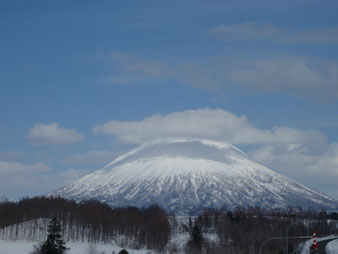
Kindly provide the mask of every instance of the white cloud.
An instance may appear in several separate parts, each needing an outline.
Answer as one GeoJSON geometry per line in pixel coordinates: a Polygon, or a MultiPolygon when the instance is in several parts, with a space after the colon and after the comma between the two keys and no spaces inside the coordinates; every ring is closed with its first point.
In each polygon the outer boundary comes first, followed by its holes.
{"type": "MultiPolygon", "coordinates": [[[[90,170],[76,169],[72,168],[68,168],[67,170],[62,172],[58,175],[55,177],[58,178],[58,183],[55,188],[59,188],[65,186],[82,177],[90,173],[91,172],[90,170]]],[[[50,189],[49,190],[50,192],[50,189]]]]}
{"type": "Polygon", "coordinates": [[[9,161],[15,160],[14,161],[23,159],[27,156],[25,154],[19,151],[11,150],[7,150],[9,151],[4,151],[0,152],[0,160],[9,161]]]}
{"type": "Polygon", "coordinates": [[[138,83],[144,81],[144,78],[132,75],[125,74],[123,75],[116,76],[110,77],[105,77],[104,79],[103,77],[101,81],[106,84],[123,84],[138,83]]]}
{"type": "Polygon", "coordinates": [[[104,164],[109,162],[113,160],[114,157],[112,152],[111,152],[104,150],[100,151],[94,150],[93,151],[89,151],[83,154],[78,154],[72,155],[68,157],[63,161],[69,163],[89,164],[104,164]]]}
{"type": "Polygon", "coordinates": [[[286,94],[294,96],[312,98],[320,100],[326,98],[338,98],[338,64],[334,62],[294,57],[273,57],[271,58],[262,58],[251,60],[250,59],[217,61],[202,65],[194,63],[188,62],[182,65],[180,77],[184,84],[206,90],[218,90],[220,91],[237,87],[243,88],[247,91],[265,93],[286,94]]]}
{"type": "Polygon", "coordinates": [[[41,163],[26,164],[18,162],[0,161],[0,193],[4,193],[12,198],[19,198],[24,196],[41,195],[45,194],[58,188],[60,188],[81,177],[89,173],[89,170],[82,170],[71,168],[61,171],[51,169],[48,165],[41,163]]]}
{"type": "Polygon", "coordinates": [[[199,109],[197,110],[188,110],[181,112],[176,112],[165,115],[154,115],[139,121],[118,121],[114,120],[101,125],[97,125],[93,129],[94,134],[109,134],[115,136],[123,142],[136,143],[141,143],[164,139],[187,138],[201,138],[227,142],[233,144],[260,144],[279,143],[283,144],[326,143],[326,137],[318,131],[310,130],[305,131],[286,127],[277,127],[270,129],[260,129],[249,123],[248,119],[244,116],[237,116],[228,111],[220,109],[199,109]]]}
{"type": "MultiPolygon", "coordinates": [[[[154,79],[168,77],[172,75],[172,70],[166,62],[158,60],[145,60],[130,54],[123,53],[115,51],[111,52],[112,57],[117,60],[122,69],[129,71],[138,72],[143,74],[147,76],[147,77],[154,78],[154,79]]],[[[125,81],[127,77],[124,77],[123,81],[125,81]]]]}
{"type": "Polygon", "coordinates": [[[258,59],[253,61],[249,61],[240,66],[236,69],[228,70],[227,75],[232,81],[241,86],[244,86],[252,90],[276,93],[286,93],[302,97],[329,98],[327,97],[338,98],[338,85],[337,81],[338,77],[338,64],[334,63],[320,61],[318,62],[312,61],[305,59],[298,58],[282,57],[284,58],[262,59],[258,59]]]}
{"type": "MultiPolygon", "coordinates": [[[[26,164],[18,162],[2,161],[0,161],[0,175],[3,176],[7,174],[14,174],[14,175],[22,173],[23,174],[28,174],[38,172],[44,172],[50,170],[50,168],[46,165],[42,163],[26,164]]],[[[3,178],[4,177],[0,177],[2,180],[3,178]]]]}
{"type": "Polygon", "coordinates": [[[113,135],[121,141],[129,143],[143,143],[155,141],[178,139],[207,139],[220,142],[221,141],[237,145],[243,145],[250,148],[249,155],[258,161],[278,172],[311,187],[320,190],[338,199],[337,187],[338,177],[338,144],[334,143],[330,144],[324,134],[315,130],[304,130],[280,126],[277,126],[270,129],[262,129],[251,124],[245,116],[238,116],[228,111],[220,109],[201,109],[197,110],[188,110],[180,112],[176,112],[165,115],[154,115],[139,121],[118,121],[114,120],[94,127],[93,132],[97,134],[104,134],[113,135]]]}
{"type": "Polygon", "coordinates": [[[41,181],[41,176],[45,176],[49,173],[51,169],[48,165],[42,163],[26,164],[18,162],[0,161],[0,192],[8,194],[9,193],[13,195],[17,192],[21,193],[20,197],[21,196],[26,196],[32,190],[37,189],[44,184],[48,185],[54,183],[51,178],[48,184],[45,180],[41,181]]]}
{"type": "Polygon", "coordinates": [[[40,123],[35,124],[33,128],[31,128],[27,136],[28,140],[34,144],[43,145],[63,145],[75,143],[80,141],[84,139],[84,135],[73,129],[66,129],[60,128],[57,122],[49,124],[38,124],[40,123]]]}
{"type": "Polygon", "coordinates": [[[208,33],[221,40],[226,41],[236,41],[240,40],[259,41],[270,41],[278,43],[338,43],[338,27],[324,28],[315,29],[309,30],[285,29],[275,26],[271,24],[262,24],[254,22],[247,22],[245,23],[230,25],[223,24],[213,28],[208,33]]]}
{"type": "Polygon", "coordinates": [[[253,158],[271,168],[284,175],[286,175],[306,185],[322,191],[338,199],[337,185],[338,181],[338,145],[336,142],[325,147],[321,147],[321,149],[314,149],[306,145],[295,146],[293,147],[289,145],[263,145],[250,152],[250,154],[253,158]]]}
{"type": "Polygon", "coordinates": [[[131,84],[150,79],[161,80],[170,80],[184,84],[195,88],[218,92],[240,87],[246,91],[264,93],[285,94],[299,97],[316,99],[318,100],[338,98],[338,63],[331,61],[315,58],[290,57],[288,56],[275,56],[268,58],[259,58],[253,59],[237,58],[230,59],[220,58],[205,62],[198,63],[190,61],[174,64],[171,68],[166,62],[158,60],[145,60],[132,55],[113,52],[112,54],[122,68],[121,73],[115,77],[106,78],[104,82],[109,82],[122,84],[131,83],[131,84]]]}
{"type": "Polygon", "coordinates": [[[196,88],[212,91],[218,91],[230,86],[229,81],[223,74],[224,70],[225,69],[214,63],[202,64],[198,64],[188,61],[180,65],[179,70],[179,77],[182,82],[187,85],[196,88]]]}

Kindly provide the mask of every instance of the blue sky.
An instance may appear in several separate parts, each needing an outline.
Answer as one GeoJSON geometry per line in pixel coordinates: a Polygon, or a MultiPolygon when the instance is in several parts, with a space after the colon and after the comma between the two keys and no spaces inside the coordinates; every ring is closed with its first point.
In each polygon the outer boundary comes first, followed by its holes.
{"type": "Polygon", "coordinates": [[[156,139],[176,137],[207,138],[232,143],[245,151],[248,155],[275,170],[313,188],[338,198],[338,20],[338,3],[334,1],[130,1],[4,1],[0,5],[0,195],[12,198],[42,194],[60,187],[87,173],[100,168],[120,154],[141,143],[156,139]],[[199,121],[211,124],[199,126],[199,121]],[[193,132],[185,132],[189,125],[193,132]]]}

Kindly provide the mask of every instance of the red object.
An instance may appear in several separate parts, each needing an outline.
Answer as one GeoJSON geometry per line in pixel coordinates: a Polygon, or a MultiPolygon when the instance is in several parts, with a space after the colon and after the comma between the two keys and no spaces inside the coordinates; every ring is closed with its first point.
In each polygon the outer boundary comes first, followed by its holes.
{"type": "Polygon", "coordinates": [[[319,249],[318,248],[317,242],[316,239],[316,233],[314,230],[313,235],[313,244],[312,245],[315,250],[319,249]]]}

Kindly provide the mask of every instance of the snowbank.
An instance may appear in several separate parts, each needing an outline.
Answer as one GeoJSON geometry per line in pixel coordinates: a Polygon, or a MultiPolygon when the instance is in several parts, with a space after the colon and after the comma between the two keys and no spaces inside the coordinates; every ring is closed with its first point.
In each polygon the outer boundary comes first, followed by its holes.
{"type": "Polygon", "coordinates": [[[334,240],[330,242],[326,245],[326,253],[329,254],[338,254],[338,239],[336,240],[334,240]]]}

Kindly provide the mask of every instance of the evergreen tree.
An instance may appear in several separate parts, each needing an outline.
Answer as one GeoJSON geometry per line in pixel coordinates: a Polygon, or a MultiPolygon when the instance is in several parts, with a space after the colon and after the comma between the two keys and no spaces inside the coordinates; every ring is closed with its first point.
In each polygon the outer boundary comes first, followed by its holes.
{"type": "Polygon", "coordinates": [[[57,218],[53,218],[50,222],[49,226],[48,227],[48,235],[46,241],[42,244],[40,252],[40,254],[65,254],[67,249],[65,241],[62,239],[61,230],[61,226],[57,218]]]}
{"type": "Polygon", "coordinates": [[[195,224],[192,228],[192,230],[190,234],[190,239],[188,242],[188,247],[192,250],[194,250],[193,253],[200,253],[202,249],[203,237],[202,233],[198,225],[195,224]]]}
{"type": "Polygon", "coordinates": [[[192,228],[193,225],[191,216],[189,216],[189,223],[188,221],[189,232],[191,232],[192,228]]]}
{"type": "Polygon", "coordinates": [[[129,254],[127,250],[123,249],[117,254],[129,254]]]}

